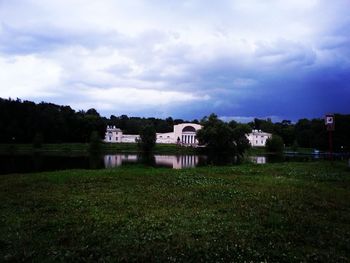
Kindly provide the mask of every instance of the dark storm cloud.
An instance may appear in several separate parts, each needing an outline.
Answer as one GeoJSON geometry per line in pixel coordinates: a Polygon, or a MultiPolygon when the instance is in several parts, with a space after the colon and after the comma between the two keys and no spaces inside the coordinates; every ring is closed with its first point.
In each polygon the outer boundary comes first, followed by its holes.
{"type": "Polygon", "coordinates": [[[326,112],[349,112],[350,54],[350,36],[348,32],[350,27],[349,2],[344,0],[329,1],[319,0],[272,0],[265,4],[259,0],[232,1],[224,0],[219,2],[191,0],[175,1],[115,1],[109,0],[97,1],[65,0],[57,1],[29,0],[23,1],[0,1],[0,88],[0,97],[18,97],[39,101],[43,99],[64,104],[69,104],[78,109],[96,108],[103,114],[129,114],[143,116],[173,116],[188,119],[199,118],[212,112],[229,119],[233,117],[240,119],[271,116],[275,119],[296,119],[302,117],[320,117],[326,112]]]}

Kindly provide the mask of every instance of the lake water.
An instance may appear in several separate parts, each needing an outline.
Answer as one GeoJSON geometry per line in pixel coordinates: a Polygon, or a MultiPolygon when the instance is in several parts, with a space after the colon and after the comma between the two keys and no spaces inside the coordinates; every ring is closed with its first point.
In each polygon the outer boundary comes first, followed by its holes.
{"type": "MultiPolygon", "coordinates": [[[[95,169],[114,168],[127,165],[147,165],[155,167],[166,167],[174,169],[179,169],[210,165],[230,165],[237,164],[237,159],[233,156],[227,156],[186,155],[155,155],[144,157],[134,154],[110,154],[97,157],[81,156],[61,156],[37,155],[4,155],[0,156],[0,174],[37,172],[46,171],[64,170],[69,169],[95,169]]],[[[263,164],[271,162],[292,161],[311,161],[319,158],[323,158],[322,156],[302,155],[293,155],[277,156],[270,155],[266,156],[250,156],[249,159],[252,163],[263,164]]]]}

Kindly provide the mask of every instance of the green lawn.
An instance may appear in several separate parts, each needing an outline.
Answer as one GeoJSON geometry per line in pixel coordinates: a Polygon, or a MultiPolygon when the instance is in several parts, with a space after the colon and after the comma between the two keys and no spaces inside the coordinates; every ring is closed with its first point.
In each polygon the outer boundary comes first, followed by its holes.
{"type": "Polygon", "coordinates": [[[94,262],[136,261],[141,262],[280,262],[350,262],[350,172],[345,163],[310,162],[306,163],[284,163],[261,165],[246,164],[232,167],[207,167],[192,169],[178,170],[137,167],[129,167],[107,170],[77,170],[0,176],[0,261],[69,262],[85,261],[94,262]]]}

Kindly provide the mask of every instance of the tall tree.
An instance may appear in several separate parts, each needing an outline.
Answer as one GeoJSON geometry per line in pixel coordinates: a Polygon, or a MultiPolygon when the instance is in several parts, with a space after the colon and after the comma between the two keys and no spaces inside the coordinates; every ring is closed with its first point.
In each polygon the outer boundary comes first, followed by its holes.
{"type": "Polygon", "coordinates": [[[156,131],[154,127],[152,126],[145,126],[141,131],[140,135],[140,139],[138,143],[138,145],[142,152],[148,153],[152,151],[155,145],[156,141],[156,131]]]}

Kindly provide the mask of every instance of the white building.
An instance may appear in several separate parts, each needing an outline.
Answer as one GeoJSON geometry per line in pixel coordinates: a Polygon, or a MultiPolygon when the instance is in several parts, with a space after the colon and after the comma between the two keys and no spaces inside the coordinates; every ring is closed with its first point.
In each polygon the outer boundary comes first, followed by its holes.
{"type": "MultiPolygon", "coordinates": [[[[197,130],[201,129],[202,125],[191,123],[181,123],[183,124],[174,125],[173,132],[165,133],[156,133],[156,143],[173,144],[192,145],[197,145],[198,143],[196,138],[196,134],[197,130]]],[[[108,126],[105,135],[105,142],[112,143],[135,143],[139,140],[140,136],[138,135],[133,135],[123,134],[122,130],[113,126],[108,126]]]]}
{"type": "MultiPolygon", "coordinates": [[[[189,123],[181,123],[183,124],[174,125],[173,132],[165,133],[156,133],[156,143],[173,144],[178,144],[190,146],[193,145],[198,145],[198,142],[196,138],[196,132],[203,127],[199,124],[189,123]]],[[[123,134],[122,130],[113,126],[108,126],[105,135],[105,142],[110,143],[135,143],[139,140],[140,136],[138,135],[133,135],[123,134]]],[[[265,147],[267,139],[272,137],[272,134],[263,132],[260,130],[254,130],[246,136],[252,147],[265,147]]]]}
{"type": "Polygon", "coordinates": [[[107,126],[107,129],[105,135],[105,142],[114,143],[136,143],[140,136],[138,135],[131,135],[123,134],[122,130],[113,126],[107,126]]]}
{"type": "Polygon", "coordinates": [[[251,146],[256,147],[262,147],[266,146],[266,140],[272,137],[272,134],[271,133],[267,133],[260,130],[252,130],[252,132],[246,135],[251,145],[251,146]]]}

